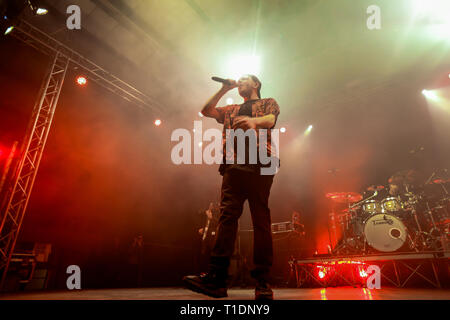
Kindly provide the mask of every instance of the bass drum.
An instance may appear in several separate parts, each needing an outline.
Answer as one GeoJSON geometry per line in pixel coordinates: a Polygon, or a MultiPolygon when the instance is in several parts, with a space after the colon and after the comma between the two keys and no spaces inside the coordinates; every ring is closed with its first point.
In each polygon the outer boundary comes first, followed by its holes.
{"type": "Polygon", "coordinates": [[[403,246],[407,238],[407,232],[405,226],[400,219],[394,216],[386,214],[376,214],[367,219],[364,226],[364,235],[369,246],[379,251],[386,252],[392,252],[397,250],[403,246]]]}

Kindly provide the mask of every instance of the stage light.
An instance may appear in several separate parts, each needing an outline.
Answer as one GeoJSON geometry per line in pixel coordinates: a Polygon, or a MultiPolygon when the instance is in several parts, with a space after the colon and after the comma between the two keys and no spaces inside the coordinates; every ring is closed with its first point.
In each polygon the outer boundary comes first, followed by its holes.
{"type": "Polygon", "coordinates": [[[9,26],[4,33],[4,35],[6,35],[10,33],[11,33],[14,28],[14,26],[9,26]]]}
{"type": "Polygon", "coordinates": [[[227,98],[226,101],[227,105],[229,105],[233,104],[233,99],[231,98],[227,98]]]}
{"type": "Polygon", "coordinates": [[[260,57],[256,55],[239,55],[241,56],[236,56],[230,59],[228,65],[228,67],[225,74],[229,75],[233,79],[237,79],[243,75],[248,74],[252,74],[258,76],[260,72],[260,57]]]}
{"type": "Polygon", "coordinates": [[[359,272],[359,276],[362,278],[366,278],[368,275],[364,269],[360,269],[359,272]]]}
{"type": "Polygon", "coordinates": [[[325,278],[326,274],[326,268],[324,266],[318,265],[317,267],[318,269],[317,276],[321,279],[325,278]]]}
{"type": "Polygon", "coordinates": [[[415,0],[413,4],[413,8],[416,16],[426,17],[435,22],[446,22],[448,18],[448,14],[450,11],[450,2],[447,0],[426,0],[428,1],[420,0],[415,0]]]}
{"type": "Polygon", "coordinates": [[[39,15],[44,15],[48,13],[48,10],[44,8],[39,8],[36,10],[36,14],[39,15]]]}
{"type": "Polygon", "coordinates": [[[304,135],[306,136],[310,134],[313,128],[313,125],[309,125],[307,129],[305,130],[304,135]]]}
{"type": "Polygon", "coordinates": [[[422,89],[422,93],[427,99],[434,100],[438,100],[438,97],[436,93],[430,90],[428,90],[424,89],[423,91],[422,89]]]}
{"type": "Polygon", "coordinates": [[[281,133],[285,133],[286,132],[286,128],[285,127],[281,127],[280,130],[281,133]]]}
{"type": "Polygon", "coordinates": [[[431,37],[438,38],[449,39],[450,33],[450,24],[448,20],[448,14],[450,11],[450,1],[446,0],[415,0],[412,7],[414,12],[413,15],[416,20],[423,20],[418,22],[422,23],[421,25],[428,29],[428,32],[431,37]]]}
{"type": "Polygon", "coordinates": [[[319,269],[318,276],[321,280],[322,279],[325,277],[326,273],[324,271],[320,270],[319,269]]]}
{"type": "Polygon", "coordinates": [[[83,86],[87,84],[87,80],[86,77],[82,76],[78,76],[76,79],[77,84],[81,86],[83,86]]]}
{"type": "Polygon", "coordinates": [[[203,114],[200,112],[198,112],[199,117],[203,117],[203,114]]]}
{"type": "Polygon", "coordinates": [[[160,119],[158,119],[154,121],[154,123],[156,126],[160,126],[162,122],[160,119]]]}

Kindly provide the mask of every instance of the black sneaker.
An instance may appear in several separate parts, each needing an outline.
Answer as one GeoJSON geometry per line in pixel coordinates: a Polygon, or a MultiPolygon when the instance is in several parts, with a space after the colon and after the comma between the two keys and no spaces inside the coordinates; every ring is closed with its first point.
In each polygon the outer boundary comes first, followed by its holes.
{"type": "Polygon", "coordinates": [[[199,276],[193,275],[183,277],[183,281],[187,288],[195,292],[201,293],[212,297],[217,298],[227,297],[227,289],[225,281],[220,281],[217,277],[213,275],[208,273],[204,273],[199,276]]]}
{"type": "Polygon", "coordinates": [[[260,280],[259,282],[258,280],[255,290],[255,300],[273,300],[273,292],[269,285],[266,281],[260,280]]]}

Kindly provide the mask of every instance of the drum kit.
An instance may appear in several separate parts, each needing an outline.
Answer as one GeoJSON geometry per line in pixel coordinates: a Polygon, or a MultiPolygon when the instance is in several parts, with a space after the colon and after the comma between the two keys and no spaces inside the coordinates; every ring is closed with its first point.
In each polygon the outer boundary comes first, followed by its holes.
{"type": "Polygon", "coordinates": [[[407,170],[398,172],[388,179],[388,185],[373,185],[366,188],[362,194],[355,192],[331,192],[325,195],[340,209],[334,209],[330,216],[330,225],[336,239],[334,247],[330,252],[334,254],[366,254],[382,252],[411,251],[415,252],[430,251],[445,251],[450,249],[450,178],[446,169],[436,171],[426,180],[422,181],[415,170],[407,170]],[[340,229],[340,238],[337,237],[337,229],[340,229]]]}

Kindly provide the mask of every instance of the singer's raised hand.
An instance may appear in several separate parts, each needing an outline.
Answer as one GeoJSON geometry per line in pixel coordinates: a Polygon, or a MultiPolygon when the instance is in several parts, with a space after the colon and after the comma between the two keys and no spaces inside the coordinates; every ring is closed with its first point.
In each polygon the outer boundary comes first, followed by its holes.
{"type": "Polygon", "coordinates": [[[237,87],[238,87],[238,82],[232,79],[227,79],[226,83],[225,81],[224,83],[223,81],[222,90],[227,91],[231,90],[237,87]]]}

